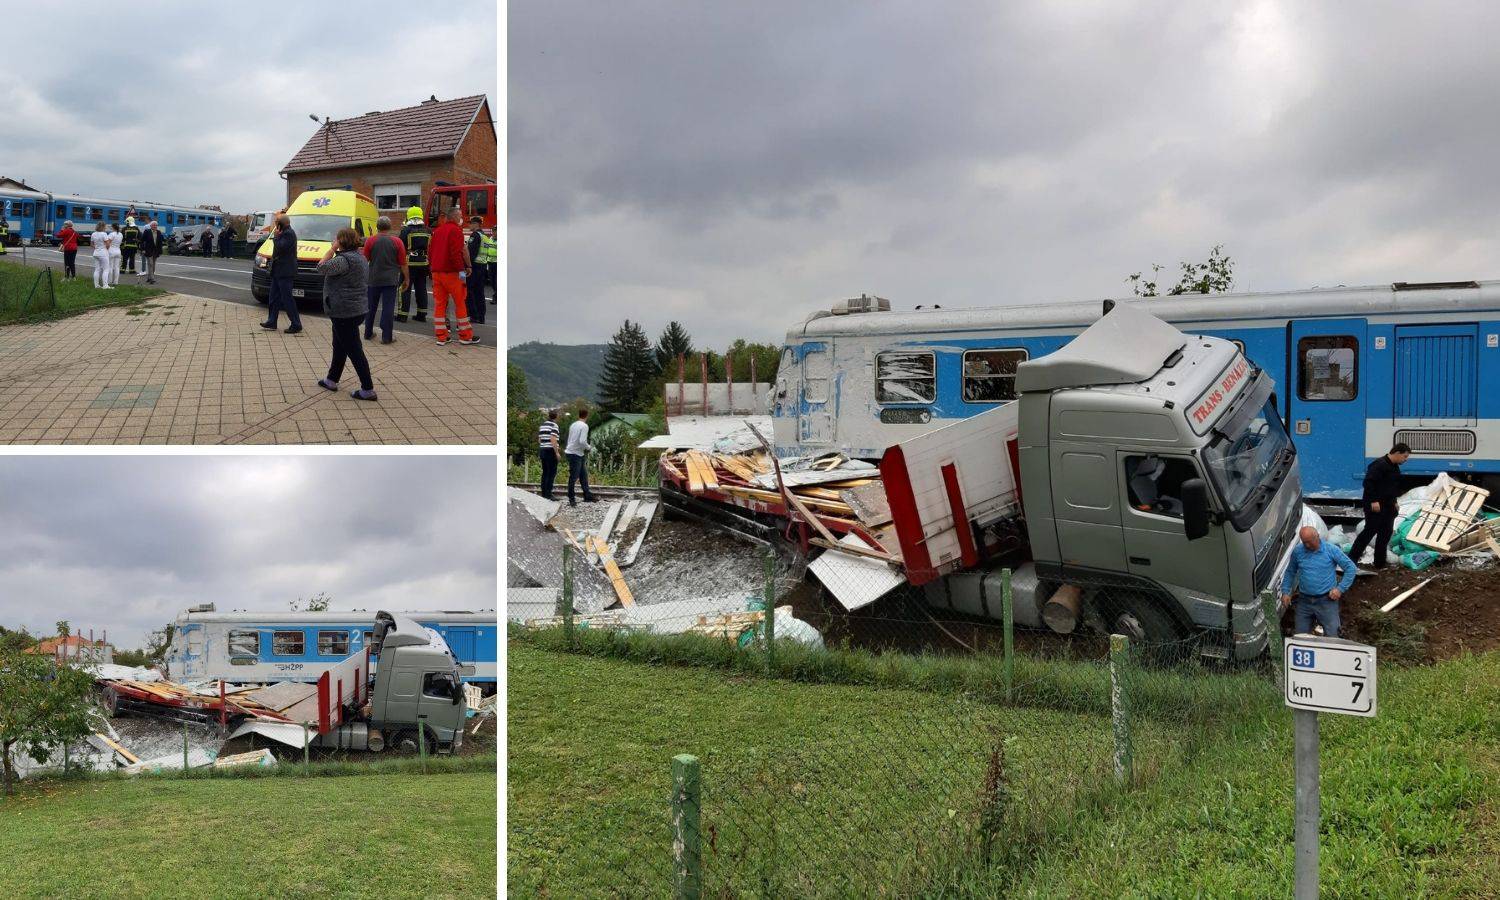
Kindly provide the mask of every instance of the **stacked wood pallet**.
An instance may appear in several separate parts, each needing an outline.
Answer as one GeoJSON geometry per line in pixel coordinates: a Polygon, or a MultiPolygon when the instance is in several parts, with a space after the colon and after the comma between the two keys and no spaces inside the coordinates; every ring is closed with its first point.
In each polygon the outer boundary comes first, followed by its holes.
{"type": "Polygon", "coordinates": [[[1455,540],[1468,532],[1480,516],[1488,491],[1472,485],[1452,481],[1431,502],[1423,506],[1421,513],[1408,531],[1407,538],[1410,542],[1446,553],[1452,551],[1455,540]]]}

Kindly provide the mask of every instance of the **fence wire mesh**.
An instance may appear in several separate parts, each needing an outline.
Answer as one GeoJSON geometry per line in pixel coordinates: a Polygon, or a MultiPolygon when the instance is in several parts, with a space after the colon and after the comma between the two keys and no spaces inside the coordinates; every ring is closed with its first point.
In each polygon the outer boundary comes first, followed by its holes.
{"type": "MultiPolygon", "coordinates": [[[[35,269],[18,265],[0,265],[0,322],[17,321],[52,312],[57,304],[53,272],[51,268],[35,269]]],[[[0,258],[0,263],[6,262],[5,258],[0,258]]]]}
{"type": "MultiPolygon", "coordinates": [[[[536,648],[650,664],[697,667],[750,692],[765,684],[800,683],[826,699],[827,708],[810,711],[798,701],[773,696],[766,727],[726,740],[710,722],[691,722],[684,693],[636,712],[682,719],[672,744],[651,749],[624,778],[649,780],[652,800],[609,803],[619,783],[590,786],[601,799],[590,816],[618,828],[618,846],[587,884],[600,895],[670,895],[716,897],[991,895],[1013,886],[1039,854],[1067,844],[1072,819],[1191,761],[1234,730],[1254,726],[1278,697],[1263,634],[1279,634],[1275,610],[1257,598],[1208,610],[1188,608],[1150,588],[1085,573],[1039,586],[998,567],[957,586],[952,579],[915,587],[874,566],[848,574],[854,589],[878,598],[851,609],[808,573],[802,554],[789,545],[704,535],[685,589],[662,596],[635,575],[628,605],[594,579],[587,607],[578,604],[582,588],[532,587],[557,602],[551,613],[512,627],[511,641],[536,648]],[[689,799],[673,781],[672,757],[694,757],[701,790],[689,799]],[[685,838],[673,801],[693,805],[698,829],[685,838]],[[693,855],[696,891],[682,891],[684,854],[693,855]]],[[[576,586],[583,570],[595,570],[617,589],[604,562],[585,541],[565,554],[576,586]]],[[[731,721],[748,714],[731,705],[713,711],[731,721]]],[[[512,842],[528,840],[525,825],[512,820],[512,842]]],[[[547,738],[513,729],[512,743],[547,738]]]]}

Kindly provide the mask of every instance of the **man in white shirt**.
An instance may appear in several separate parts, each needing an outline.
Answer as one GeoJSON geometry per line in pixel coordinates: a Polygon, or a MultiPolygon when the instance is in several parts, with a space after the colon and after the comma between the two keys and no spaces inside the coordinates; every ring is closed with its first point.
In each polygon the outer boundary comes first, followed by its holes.
{"type": "Polygon", "coordinates": [[[592,494],[588,483],[585,462],[589,447],[588,440],[589,428],[586,420],[588,413],[587,407],[579,407],[577,419],[569,426],[565,451],[569,467],[568,486],[568,497],[570,506],[576,506],[574,488],[575,482],[581,482],[585,502],[597,502],[592,494]]]}

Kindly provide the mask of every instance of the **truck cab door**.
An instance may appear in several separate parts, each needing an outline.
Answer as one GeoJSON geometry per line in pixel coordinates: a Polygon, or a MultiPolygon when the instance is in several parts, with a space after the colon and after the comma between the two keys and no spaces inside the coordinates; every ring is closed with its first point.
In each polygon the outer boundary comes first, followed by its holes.
{"type": "Polygon", "coordinates": [[[1129,574],[1216,597],[1229,597],[1230,586],[1227,552],[1222,525],[1210,522],[1208,534],[1190,542],[1185,535],[1180,487],[1185,480],[1204,477],[1193,458],[1135,450],[1119,450],[1118,455],[1122,525],[1129,574]]]}
{"type": "Polygon", "coordinates": [[[1124,546],[1121,536],[1121,517],[1112,454],[1107,448],[1099,445],[1054,440],[1050,447],[1053,510],[1059,560],[1063,565],[1117,572],[1125,569],[1124,546]]]}

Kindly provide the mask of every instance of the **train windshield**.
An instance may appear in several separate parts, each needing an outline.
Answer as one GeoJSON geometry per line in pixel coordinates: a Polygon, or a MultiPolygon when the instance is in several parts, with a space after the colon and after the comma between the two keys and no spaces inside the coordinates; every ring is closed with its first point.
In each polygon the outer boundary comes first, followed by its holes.
{"type": "Polygon", "coordinates": [[[1249,503],[1262,486],[1273,492],[1280,482],[1272,483],[1274,474],[1291,447],[1291,441],[1277,413],[1273,399],[1267,398],[1259,410],[1244,420],[1243,424],[1230,436],[1216,440],[1204,449],[1203,456],[1210,476],[1215,482],[1228,510],[1238,512],[1249,503]]]}
{"type": "Polygon", "coordinates": [[[289,216],[292,228],[299,240],[331,242],[340,229],[350,227],[350,218],[346,216],[315,214],[293,214],[289,216]]]}

